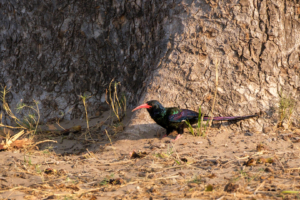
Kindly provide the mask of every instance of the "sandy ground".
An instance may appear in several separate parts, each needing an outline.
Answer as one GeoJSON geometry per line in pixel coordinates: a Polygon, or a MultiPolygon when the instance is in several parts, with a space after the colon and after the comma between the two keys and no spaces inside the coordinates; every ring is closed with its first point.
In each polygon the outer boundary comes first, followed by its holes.
{"type": "MultiPolygon", "coordinates": [[[[139,138],[131,139],[118,130],[109,132],[112,142],[111,144],[104,129],[109,127],[104,122],[108,113],[103,116],[91,119],[90,123],[92,140],[88,133],[87,138],[83,135],[86,124],[85,120],[76,120],[69,122],[63,122],[59,125],[51,124],[43,127],[43,132],[34,137],[38,142],[47,139],[58,141],[55,143],[44,143],[32,150],[13,149],[0,152],[0,199],[158,199],[285,199],[300,198],[300,194],[286,194],[282,191],[299,191],[300,186],[299,165],[299,147],[300,129],[294,128],[290,130],[270,130],[265,133],[257,133],[241,131],[233,131],[227,126],[207,130],[207,137],[196,137],[186,132],[182,138],[174,143],[171,141],[176,135],[160,139],[163,132],[162,128],[141,134],[139,138]],[[76,133],[62,134],[60,126],[66,128],[82,125],[83,131],[76,133]]],[[[125,126],[130,117],[124,119],[125,126]]]]}

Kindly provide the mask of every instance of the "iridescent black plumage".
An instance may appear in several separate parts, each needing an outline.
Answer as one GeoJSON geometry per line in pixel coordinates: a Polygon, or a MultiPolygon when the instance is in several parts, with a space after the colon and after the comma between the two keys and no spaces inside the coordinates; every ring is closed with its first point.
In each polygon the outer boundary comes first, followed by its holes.
{"type": "MultiPolygon", "coordinates": [[[[166,129],[167,133],[165,134],[169,135],[172,131],[176,130],[179,134],[183,134],[183,129],[185,125],[185,121],[189,121],[190,124],[194,124],[198,122],[198,119],[199,115],[197,112],[190,110],[186,109],[182,109],[175,107],[165,108],[156,100],[152,100],[138,107],[133,110],[134,111],[141,108],[146,108],[149,113],[151,117],[157,124],[166,129]]],[[[224,117],[215,117],[214,116],[213,121],[219,121],[242,120],[258,116],[256,115],[248,115],[250,116],[246,116],[224,117]]],[[[206,121],[209,120],[209,117],[205,116],[202,121],[206,121]]],[[[179,138],[177,136],[177,138],[175,140],[179,138]]]]}

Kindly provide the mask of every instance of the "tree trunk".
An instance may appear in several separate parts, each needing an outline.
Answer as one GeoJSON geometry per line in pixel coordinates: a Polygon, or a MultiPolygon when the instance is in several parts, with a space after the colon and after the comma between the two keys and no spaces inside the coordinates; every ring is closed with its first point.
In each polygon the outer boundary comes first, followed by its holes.
{"type": "MultiPolygon", "coordinates": [[[[121,1],[117,0],[75,1],[33,1],[11,1],[1,0],[0,5],[0,24],[2,28],[0,32],[0,55],[2,61],[0,65],[0,83],[11,87],[11,95],[7,98],[12,108],[22,99],[26,104],[35,99],[41,102],[42,119],[47,120],[65,113],[65,119],[84,117],[84,108],[79,96],[85,93],[92,96],[88,101],[89,113],[94,116],[98,110],[105,109],[105,91],[113,78],[122,84],[121,91],[125,93],[131,106],[152,99],[157,99],[165,106],[176,106],[197,110],[200,104],[207,114],[211,109],[215,87],[216,63],[220,62],[218,71],[219,83],[214,111],[214,116],[225,115],[229,116],[253,114],[261,111],[266,113],[262,118],[244,121],[241,127],[260,130],[265,126],[275,125],[278,120],[279,91],[294,98],[299,102],[300,84],[299,78],[300,70],[300,23],[299,19],[300,12],[299,1],[263,0],[218,1],[202,0],[168,1],[154,0],[121,1]]],[[[131,126],[150,122],[150,118],[144,110],[134,115],[131,126]]],[[[293,120],[299,118],[300,106],[294,109],[293,120]]]]}

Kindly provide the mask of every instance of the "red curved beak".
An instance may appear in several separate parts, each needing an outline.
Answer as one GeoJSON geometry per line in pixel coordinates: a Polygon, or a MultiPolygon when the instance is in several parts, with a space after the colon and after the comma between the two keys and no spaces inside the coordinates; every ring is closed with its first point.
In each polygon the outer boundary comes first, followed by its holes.
{"type": "Polygon", "coordinates": [[[146,109],[153,107],[147,104],[143,104],[139,106],[132,110],[133,113],[136,109],[137,110],[143,108],[148,108],[146,109]]]}

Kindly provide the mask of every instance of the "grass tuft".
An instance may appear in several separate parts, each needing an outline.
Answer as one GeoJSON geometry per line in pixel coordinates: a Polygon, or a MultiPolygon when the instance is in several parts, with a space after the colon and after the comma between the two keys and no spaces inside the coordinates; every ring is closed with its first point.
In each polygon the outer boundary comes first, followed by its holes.
{"type": "Polygon", "coordinates": [[[86,100],[90,98],[92,96],[89,96],[86,94],[83,95],[81,95],[80,98],[82,99],[85,110],[86,117],[87,131],[85,134],[85,139],[87,139],[86,137],[86,133],[90,133],[89,134],[92,139],[89,127],[89,120],[88,116],[87,107],[86,100]]]}
{"type": "Polygon", "coordinates": [[[114,82],[114,80],[113,78],[109,85],[108,92],[106,91],[107,94],[109,99],[109,103],[106,99],[107,104],[109,104],[114,114],[117,118],[119,122],[120,122],[125,115],[126,111],[126,98],[125,94],[119,95],[118,94],[118,85],[121,85],[120,82],[114,82]]]}
{"type": "Polygon", "coordinates": [[[279,118],[278,127],[282,127],[284,120],[287,120],[288,128],[290,125],[291,121],[291,117],[293,113],[296,106],[296,100],[292,98],[292,96],[291,94],[287,95],[283,94],[282,88],[280,92],[278,92],[279,96],[279,106],[278,104],[279,118]]]}
{"type": "Polygon", "coordinates": [[[201,106],[199,106],[199,112],[197,126],[197,134],[195,134],[194,130],[189,121],[188,120],[184,122],[187,124],[187,125],[190,132],[193,136],[201,136],[205,137],[206,135],[207,128],[209,124],[209,121],[207,120],[206,124],[203,124],[203,119],[204,115],[202,115],[201,106]]]}

